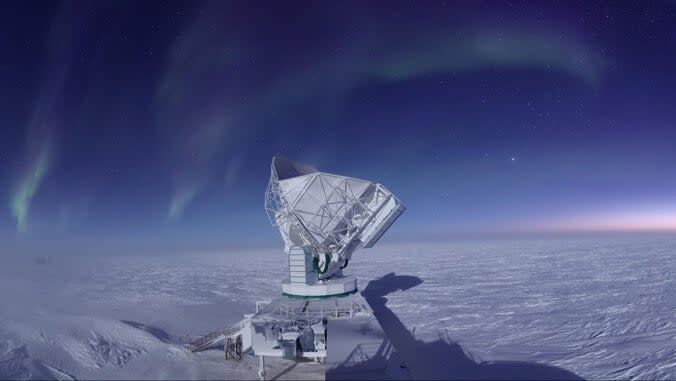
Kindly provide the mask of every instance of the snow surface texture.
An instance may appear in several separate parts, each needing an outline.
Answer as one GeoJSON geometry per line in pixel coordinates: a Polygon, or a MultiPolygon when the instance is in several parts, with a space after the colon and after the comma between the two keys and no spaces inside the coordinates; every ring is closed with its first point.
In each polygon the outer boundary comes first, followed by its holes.
{"type": "MultiPolygon", "coordinates": [[[[345,272],[360,277],[360,286],[384,326],[405,349],[401,354],[413,376],[451,378],[506,378],[676,379],[676,236],[654,236],[471,240],[443,243],[384,244],[357,252],[345,272]],[[417,369],[414,357],[412,351],[432,366],[417,369]]],[[[281,248],[178,256],[55,257],[29,258],[3,254],[0,276],[0,379],[192,379],[255,378],[258,363],[253,357],[237,362],[224,361],[222,350],[189,354],[182,345],[186,340],[239,321],[244,313],[254,312],[254,302],[278,297],[285,263],[281,248]]],[[[290,365],[298,376],[308,364],[290,365]]],[[[284,368],[283,360],[273,359],[267,363],[284,368]]]]}

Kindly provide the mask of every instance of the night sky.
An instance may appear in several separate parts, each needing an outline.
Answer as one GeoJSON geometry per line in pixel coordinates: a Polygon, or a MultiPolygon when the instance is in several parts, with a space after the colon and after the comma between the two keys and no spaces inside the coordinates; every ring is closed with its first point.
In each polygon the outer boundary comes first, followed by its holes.
{"type": "Polygon", "coordinates": [[[68,2],[4,2],[0,14],[0,200],[0,235],[4,248],[43,245],[53,250],[99,246],[114,250],[125,247],[189,247],[267,244],[281,244],[262,207],[271,157],[278,152],[326,171],[381,182],[409,207],[385,239],[408,239],[469,233],[676,229],[676,1],[597,2],[593,1],[422,1],[194,2],[152,1],[68,2]]]}

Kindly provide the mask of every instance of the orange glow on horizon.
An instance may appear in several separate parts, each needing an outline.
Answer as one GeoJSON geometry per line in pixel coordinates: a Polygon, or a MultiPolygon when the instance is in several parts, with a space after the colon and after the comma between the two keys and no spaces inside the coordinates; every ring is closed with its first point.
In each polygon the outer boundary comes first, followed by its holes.
{"type": "Polygon", "coordinates": [[[622,211],[606,213],[601,213],[597,215],[581,215],[559,219],[553,218],[549,221],[523,227],[543,231],[560,231],[564,232],[569,231],[676,231],[676,210],[673,208],[643,211],[622,211]]]}

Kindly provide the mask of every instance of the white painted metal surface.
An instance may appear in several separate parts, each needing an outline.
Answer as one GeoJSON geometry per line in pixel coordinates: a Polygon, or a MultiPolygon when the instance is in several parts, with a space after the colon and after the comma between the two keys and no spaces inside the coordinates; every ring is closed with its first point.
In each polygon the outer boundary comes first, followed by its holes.
{"type": "Polygon", "coordinates": [[[357,287],[357,280],[355,277],[347,276],[334,276],[334,277],[311,284],[289,282],[287,281],[282,283],[282,290],[285,295],[292,296],[320,297],[331,296],[342,296],[356,291],[357,287]]]}
{"type": "Polygon", "coordinates": [[[285,252],[296,246],[313,248],[320,280],[340,275],[350,259],[354,251],[361,247],[371,248],[389,228],[405,209],[399,200],[382,185],[365,180],[319,172],[315,168],[305,164],[295,162],[278,155],[272,159],[270,179],[265,197],[265,207],[272,224],[278,228],[285,245],[285,252]]]}
{"type": "Polygon", "coordinates": [[[314,271],[312,262],[314,253],[312,252],[311,247],[294,246],[289,251],[289,268],[290,272],[289,277],[289,284],[294,285],[312,285],[318,282],[318,275],[316,271],[314,271]]]}

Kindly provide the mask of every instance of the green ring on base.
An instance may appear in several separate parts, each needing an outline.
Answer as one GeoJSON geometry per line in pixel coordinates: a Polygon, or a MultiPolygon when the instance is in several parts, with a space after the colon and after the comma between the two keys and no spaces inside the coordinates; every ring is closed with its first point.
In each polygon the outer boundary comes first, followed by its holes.
{"type": "Polygon", "coordinates": [[[282,291],[282,295],[293,299],[326,299],[336,297],[342,297],[350,295],[355,293],[359,290],[355,288],[354,290],[347,292],[338,294],[326,295],[317,296],[299,295],[290,294],[283,292],[282,291]]]}

